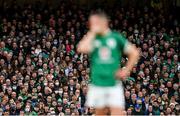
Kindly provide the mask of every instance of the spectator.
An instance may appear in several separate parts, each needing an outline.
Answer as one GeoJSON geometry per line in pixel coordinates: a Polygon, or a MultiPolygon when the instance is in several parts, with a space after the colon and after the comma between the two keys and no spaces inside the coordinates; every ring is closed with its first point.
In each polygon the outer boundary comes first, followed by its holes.
{"type": "MultiPolygon", "coordinates": [[[[69,7],[67,3],[62,3],[61,6],[53,10],[47,7],[43,8],[39,8],[28,5],[19,8],[15,2],[14,6],[5,8],[0,16],[0,88],[0,112],[4,115],[43,115],[47,114],[52,115],[56,114],[75,115],[79,115],[84,114],[91,115],[95,112],[93,108],[86,108],[85,103],[87,90],[87,86],[90,80],[89,77],[89,63],[88,56],[83,54],[78,54],[76,51],[76,45],[81,37],[88,30],[86,24],[88,15],[91,11],[82,10],[77,6],[69,7]]],[[[175,16],[171,12],[167,13],[156,11],[152,9],[116,8],[112,9],[108,9],[112,18],[110,21],[110,26],[121,32],[126,38],[137,46],[141,52],[141,56],[140,60],[134,68],[128,79],[124,83],[126,103],[126,109],[127,115],[180,115],[179,95],[180,91],[179,84],[180,75],[179,50],[179,40],[180,36],[179,27],[179,23],[175,16]]],[[[123,57],[122,61],[123,65],[127,59],[123,57]]]]}

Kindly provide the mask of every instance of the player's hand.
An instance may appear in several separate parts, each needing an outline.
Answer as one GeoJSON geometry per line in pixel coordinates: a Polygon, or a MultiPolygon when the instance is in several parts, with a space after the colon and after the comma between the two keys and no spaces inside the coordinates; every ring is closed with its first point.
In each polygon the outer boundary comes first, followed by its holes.
{"type": "Polygon", "coordinates": [[[89,39],[94,39],[96,34],[95,32],[91,31],[87,32],[88,33],[84,36],[89,39]]]}
{"type": "Polygon", "coordinates": [[[130,72],[127,68],[121,68],[123,69],[119,69],[116,73],[116,77],[122,80],[124,80],[129,76],[130,72]]]}

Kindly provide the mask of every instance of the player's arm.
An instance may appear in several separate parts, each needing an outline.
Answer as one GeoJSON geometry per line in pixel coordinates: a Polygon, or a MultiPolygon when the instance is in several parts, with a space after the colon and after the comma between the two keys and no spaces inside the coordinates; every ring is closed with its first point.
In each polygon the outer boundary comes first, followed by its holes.
{"type": "Polygon", "coordinates": [[[81,40],[77,46],[77,52],[82,53],[89,54],[87,53],[91,52],[93,47],[92,46],[92,42],[95,37],[95,34],[91,33],[93,32],[89,32],[85,35],[84,36],[81,40]]]}
{"type": "Polygon", "coordinates": [[[128,42],[127,42],[125,46],[123,51],[126,56],[127,54],[128,60],[125,66],[126,67],[121,68],[123,69],[118,70],[117,75],[116,73],[117,77],[118,77],[122,79],[125,79],[129,74],[134,66],[138,61],[139,57],[139,52],[138,48],[134,45],[128,42]]]}
{"type": "Polygon", "coordinates": [[[124,50],[124,54],[127,55],[128,59],[127,64],[126,62],[125,68],[129,71],[131,71],[134,66],[138,61],[139,57],[139,51],[136,46],[128,42],[128,44],[127,44],[125,49],[124,50]]]}

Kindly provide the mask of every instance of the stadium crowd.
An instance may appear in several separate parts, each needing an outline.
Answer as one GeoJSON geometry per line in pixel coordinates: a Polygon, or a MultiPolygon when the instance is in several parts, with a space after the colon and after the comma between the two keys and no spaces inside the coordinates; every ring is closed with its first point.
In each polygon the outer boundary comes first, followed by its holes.
{"type": "MultiPolygon", "coordinates": [[[[39,6],[26,5],[22,8],[15,4],[10,7],[5,7],[1,9],[0,24],[0,114],[7,115],[41,115],[46,114],[51,115],[55,114],[76,115],[82,115],[80,114],[90,115],[94,113],[94,109],[85,106],[86,96],[88,88],[88,83],[90,82],[89,73],[90,73],[88,55],[84,54],[78,54],[76,51],[76,46],[78,42],[88,29],[87,19],[90,12],[89,10],[79,8],[74,5],[70,7],[67,5],[62,3],[56,10],[49,7],[42,8],[39,6]]],[[[110,17],[110,27],[122,33],[126,38],[137,46],[141,52],[141,56],[139,61],[126,81],[124,81],[124,87],[126,103],[126,111],[127,115],[180,115],[180,98],[179,96],[180,90],[179,86],[180,82],[179,44],[180,36],[180,31],[178,19],[173,14],[161,11],[156,11],[148,7],[144,7],[143,9],[125,8],[121,8],[107,9],[110,17]]],[[[127,59],[124,57],[122,62],[124,65],[127,59]]]]}

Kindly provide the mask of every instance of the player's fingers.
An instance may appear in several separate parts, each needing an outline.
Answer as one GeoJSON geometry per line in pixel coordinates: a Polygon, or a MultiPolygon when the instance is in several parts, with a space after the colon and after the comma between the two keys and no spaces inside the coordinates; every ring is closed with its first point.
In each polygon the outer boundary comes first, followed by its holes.
{"type": "Polygon", "coordinates": [[[121,76],[121,71],[117,71],[115,75],[116,75],[118,78],[120,74],[121,76]]]}
{"type": "Polygon", "coordinates": [[[122,71],[118,71],[116,74],[116,77],[120,79],[122,79],[126,76],[125,75],[122,71]]]}
{"type": "Polygon", "coordinates": [[[119,73],[119,77],[123,80],[125,80],[127,76],[126,72],[122,71],[119,73]]]}

